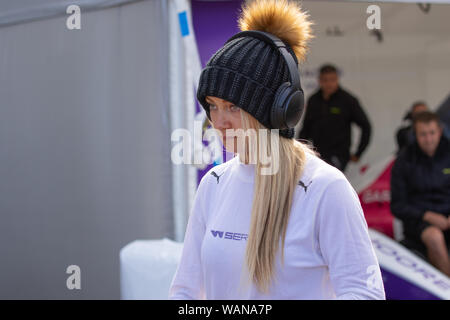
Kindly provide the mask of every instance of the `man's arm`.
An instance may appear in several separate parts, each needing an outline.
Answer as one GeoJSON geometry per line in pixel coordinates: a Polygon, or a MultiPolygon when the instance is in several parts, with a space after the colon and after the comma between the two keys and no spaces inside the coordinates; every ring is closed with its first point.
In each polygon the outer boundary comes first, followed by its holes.
{"type": "Polygon", "coordinates": [[[443,214],[431,211],[426,211],[424,215],[423,216],[423,220],[435,226],[444,231],[450,228],[450,217],[447,217],[443,214]]]}
{"type": "Polygon", "coordinates": [[[351,108],[350,113],[351,111],[351,122],[355,123],[360,127],[361,131],[361,136],[358,148],[355,154],[356,158],[360,158],[361,154],[365,151],[369,143],[371,134],[371,125],[365,113],[359,103],[358,99],[352,97],[352,103],[350,104],[351,108]]]}
{"type": "Polygon", "coordinates": [[[403,221],[411,221],[411,219],[422,220],[424,215],[426,211],[416,207],[410,203],[409,194],[410,186],[406,178],[407,176],[406,165],[402,158],[398,157],[395,162],[392,168],[391,173],[391,197],[390,208],[393,215],[399,219],[403,221]]]}

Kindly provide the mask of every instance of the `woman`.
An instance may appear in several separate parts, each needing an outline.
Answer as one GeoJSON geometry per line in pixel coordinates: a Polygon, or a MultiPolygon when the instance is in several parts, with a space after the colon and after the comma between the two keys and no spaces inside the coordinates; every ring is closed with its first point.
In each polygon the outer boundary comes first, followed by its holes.
{"type": "MultiPolygon", "coordinates": [[[[227,150],[238,154],[233,159],[214,167],[201,179],[187,226],[181,259],[169,291],[169,299],[385,299],[378,262],[371,244],[362,210],[356,193],[342,173],[318,158],[308,146],[294,139],[293,125],[277,128],[272,123],[271,113],[278,88],[293,77],[287,64],[279,50],[268,42],[252,36],[242,36],[230,40],[212,56],[201,75],[197,95],[213,126],[223,138],[223,143],[227,150]],[[232,135],[240,129],[245,132],[262,129],[267,135],[257,135],[256,139],[240,139],[232,135]],[[279,138],[275,145],[268,141],[275,136],[279,138]]],[[[239,22],[240,30],[260,30],[276,36],[284,42],[296,65],[304,59],[307,41],[311,38],[310,21],[294,1],[257,0],[244,5],[239,22]]]]}

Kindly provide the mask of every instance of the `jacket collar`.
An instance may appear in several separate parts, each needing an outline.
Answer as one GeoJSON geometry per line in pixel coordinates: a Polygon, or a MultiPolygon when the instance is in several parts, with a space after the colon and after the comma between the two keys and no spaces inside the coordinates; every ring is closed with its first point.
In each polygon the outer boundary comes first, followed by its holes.
{"type": "Polygon", "coordinates": [[[422,151],[418,144],[417,139],[415,139],[414,144],[414,148],[416,153],[421,156],[427,158],[439,158],[448,151],[450,147],[450,143],[448,139],[443,135],[442,135],[436,151],[433,157],[430,157],[422,151]]]}
{"type": "MultiPolygon", "coordinates": [[[[332,94],[330,95],[329,100],[333,99],[333,98],[341,93],[342,89],[339,84],[338,87],[336,91],[332,94]]],[[[319,89],[319,95],[322,100],[324,100],[323,95],[323,90],[321,89],[319,89]]]]}

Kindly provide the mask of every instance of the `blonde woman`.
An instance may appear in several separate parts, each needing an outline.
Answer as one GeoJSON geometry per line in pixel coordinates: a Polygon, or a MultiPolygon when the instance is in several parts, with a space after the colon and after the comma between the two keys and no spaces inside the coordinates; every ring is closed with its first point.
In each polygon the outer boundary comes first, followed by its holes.
{"type": "Polygon", "coordinates": [[[201,75],[197,96],[213,126],[222,137],[225,149],[236,154],[234,158],[210,169],[201,179],[187,226],[181,259],[169,291],[169,299],[386,299],[379,266],[368,234],[367,227],[357,194],[340,171],[324,162],[306,145],[294,139],[294,127],[301,115],[303,99],[301,91],[294,84],[298,75],[298,63],[304,59],[307,43],[311,36],[311,22],[296,2],[285,0],[256,0],[243,5],[239,23],[241,32],[233,37],[210,58],[201,75]],[[242,32],[255,29],[282,40],[282,48],[255,33],[242,32]],[[235,132],[247,134],[248,138],[235,132]]]}

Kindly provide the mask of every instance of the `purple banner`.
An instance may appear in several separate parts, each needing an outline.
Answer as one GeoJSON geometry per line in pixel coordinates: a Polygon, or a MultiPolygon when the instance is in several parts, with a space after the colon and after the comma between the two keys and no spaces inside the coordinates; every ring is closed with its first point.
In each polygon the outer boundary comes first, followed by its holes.
{"type": "MultiPolygon", "coordinates": [[[[192,14],[193,26],[197,43],[201,63],[203,68],[215,52],[222,47],[228,38],[240,31],[237,24],[237,20],[240,12],[242,0],[230,1],[213,1],[215,2],[191,0],[192,10],[192,14]]],[[[204,170],[199,170],[198,178],[198,182],[209,169],[216,164],[212,164],[207,166],[204,170]]],[[[196,112],[204,111],[197,101],[196,112]]],[[[225,151],[222,159],[226,160],[225,151]]]]}

